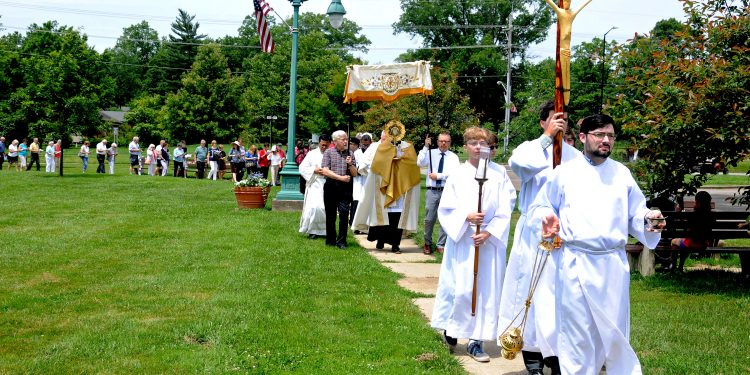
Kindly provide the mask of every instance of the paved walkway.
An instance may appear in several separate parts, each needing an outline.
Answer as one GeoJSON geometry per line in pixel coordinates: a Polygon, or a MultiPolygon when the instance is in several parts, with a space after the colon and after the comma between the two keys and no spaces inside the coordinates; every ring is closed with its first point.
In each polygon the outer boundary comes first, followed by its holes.
{"type": "MultiPolygon", "coordinates": [[[[371,255],[386,267],[404,276],[398,282],[401,287],[422,294],[434,296],[436,292],[440,268],[440,263],[434,263],[435,257],[431,255],[424,255],[421,249],[413,239],[407,238],[402,239],[401,248],[402,254],[394,254],[390,252],[390,246],[386,244],[386,250],[375,249],[375,243],[366,240],[366,235],[356,235],[355,237],[359,244],[371,255]]],[[[523,375],[527,373],[519,356],[513,362],[500,357],[500,348],[493,342],[484,342],[484,348],[491,358],[490,363],[479,363],[470,358],[466,352],[467,340],[460,340],[455,349],[453,353],[469,374],[493,374],[523,375]]],[[[412,301],[418,306],[424,315],[427,324],[431,316],[435,297],[417,298],[412,301]]]]}

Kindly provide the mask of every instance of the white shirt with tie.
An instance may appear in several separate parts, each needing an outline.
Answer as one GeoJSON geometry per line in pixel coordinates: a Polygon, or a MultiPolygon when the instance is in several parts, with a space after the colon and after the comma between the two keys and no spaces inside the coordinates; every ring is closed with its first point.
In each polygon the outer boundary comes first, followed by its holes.
{"type": "Polygon", "coordinates": [[[446,150],[444,153],[438,148],[428,150],[426,147],[419,151],[417,161],[417,165],[421,168],[427,168],[426,173],[427,177],[426,182],[426,187],[444,187],[447,179],[451,173],[457,170],[460,166],[460,162],[458,156],[450,150],[446,150]],[[432,172],[437,172],[437,180],[433,180],[428,176],[432,172]],[[443,166],[441,171],[440,169],[440,161],[443,157],[443,166]],[[432,170],[430,170],[430,158],[432,158],[432,170]]]}

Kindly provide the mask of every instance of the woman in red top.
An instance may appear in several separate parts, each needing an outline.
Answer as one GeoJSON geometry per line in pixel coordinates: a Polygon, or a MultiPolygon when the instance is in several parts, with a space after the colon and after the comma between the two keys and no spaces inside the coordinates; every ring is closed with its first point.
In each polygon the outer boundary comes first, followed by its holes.
{"type": "Polygon", "coordinates": [[[270,153],[268,150],[268,144],[266,143],[258,152],[258,163],[260,172],[263,176],[263,178],[268,178],[268,174],[270,163],[270,161],[268,157],[270,153]]]}
{"type": "Polygon", "coordinates": [[[54,158],[55,166],[61,166],[60,163],[60,159],[62,154],[61,145],[61,141],[60,139],[55,143],[54,148],[54,158]]]}

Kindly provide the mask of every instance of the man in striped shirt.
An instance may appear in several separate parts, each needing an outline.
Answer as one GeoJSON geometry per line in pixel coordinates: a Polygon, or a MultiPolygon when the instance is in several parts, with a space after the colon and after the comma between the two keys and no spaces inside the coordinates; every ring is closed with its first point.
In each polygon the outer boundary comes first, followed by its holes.
{"type": "Polygon", "coordinates": [[[322,174],[327,178],[324,187],[324,202],[326,214],[326,245],[335,246],[345,250],[347,244],[346,239],[347,235],[350,207],[352,200],[352,177],[357,175],[356,164],[348,148],[348,137],[345,131],[339,130],[331,134],[335,147],[325,150],[321,166],[323,170],[322,174]],[[336,229],[336,223],[337,213],[339,218],[338,229],[338,236],[336,229]]]}

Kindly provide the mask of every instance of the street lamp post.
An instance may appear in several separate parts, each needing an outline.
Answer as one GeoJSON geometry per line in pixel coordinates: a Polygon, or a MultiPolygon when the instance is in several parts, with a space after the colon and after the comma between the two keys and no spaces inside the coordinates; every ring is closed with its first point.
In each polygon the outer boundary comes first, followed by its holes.
{"type": "MultiPolygon", "coordinates": [[[[290,80],[289,114],[288,118],[287,161],[281,173],[282,179],[282,186],[274,201],[274,209],[283,210],[301,210],[301,203],[304,198],[299,189],[299,182],[300,176],[298,167],[295,161],[294,151],[296,134],[296,94],[298,47],[299,25],[299,9],[303,2],[308,0],[289,0],[293,7],[292,42],[290,80]]],[[[343,17],[346,12],[340,0],[332,0],[328,8],[327,13],[330,23],[332,27],[338,29],[343,22],[343,17]]]]}
{"type": "Polygon", "coordinates": [[[273,144],[272,139],[273,124],[273,120],[275,120],[279,117],[275,116],[266,116],[266,119],[269,120],[269,147],[273,144]]]}
{"type": "Polygon", "coordinates": [[[607,75],[605,75],[606,55],[606,37],[608,33],[617,28],[616,26],[612,26],[606,33],[605,32],[603,37],[602,58],[601,78],[600,89],[600,113],[604,107],[603,101],[604,103],[604,88],[606,81],[607,75]]]}

